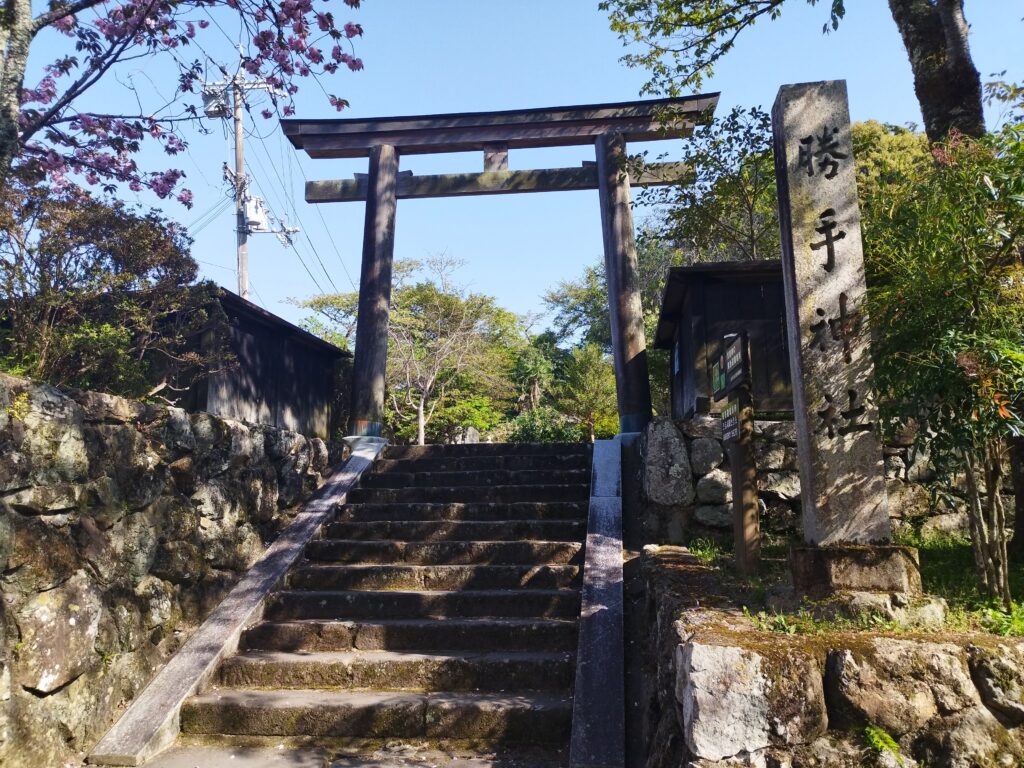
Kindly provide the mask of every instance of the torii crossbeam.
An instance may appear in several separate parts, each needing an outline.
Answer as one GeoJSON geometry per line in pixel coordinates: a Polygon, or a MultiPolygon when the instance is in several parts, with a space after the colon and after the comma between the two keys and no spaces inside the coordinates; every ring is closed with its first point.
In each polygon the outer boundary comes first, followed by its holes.
{"type": "Polygon", "coordinates": [[[366,201],[366,211],[359,296],[350,435],[380,435],[382,430],[388,323],[397,199],[599,189],[620,427],[621,432],[640,432],[650,419],[651,409],[646,353],[629,188],[631,184],[679,184],[687,169],[675,163],[649,165],[638,179],[630,180],[625,164],[627,142],[689,137],[695,125],[709,122],[718,101],[718,93],[680,98],[540,109],[368,119],[283,120],[283,131],[295,146],[314,158],[369,158],[369,174],[352,180],[311,181],[306,184],[307,203],[366,201]],[[509,149],[595,144],[596,162],[573,168],[509,171],[509,149]],[[418,176],[398,171],[399,155],[460,152],[483,151],[483,172],[418,176]]]}

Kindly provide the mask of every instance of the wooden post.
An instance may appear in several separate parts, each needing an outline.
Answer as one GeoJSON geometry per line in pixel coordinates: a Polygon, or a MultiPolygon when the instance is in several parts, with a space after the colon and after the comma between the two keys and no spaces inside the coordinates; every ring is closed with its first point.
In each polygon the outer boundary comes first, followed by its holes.
{"type": "Polygon", "coordinates": [[[756,467],[753,454],[754,410],[749,386],[742,386],[737,391],[738,419],[739,433],[738,438],[729,444],[734,516],[734,549],[737,568],[742,574],[750,574],[757,571],[760,555],[760,534],[756,467]]]}
{"type": "Polygon", "coordinates": [[[624,433],[643,431],[651,417],[650,387],[632,215],[630,205],[629,179],[625,167],[625,141],[620,133],[603,133],[595,141],[609,306],[609,312],[620,424],[620,431],[624,433]]]}
{"type": "Polygon", "coordinates": [[[371,149],[370,158],[359,296],[355,354],[352,385],[352,408],[349,433],[356,436],[380,436],[382,431],[389,319],[397,196],[398,153],[394,146],[380,145],[371,149]]]}

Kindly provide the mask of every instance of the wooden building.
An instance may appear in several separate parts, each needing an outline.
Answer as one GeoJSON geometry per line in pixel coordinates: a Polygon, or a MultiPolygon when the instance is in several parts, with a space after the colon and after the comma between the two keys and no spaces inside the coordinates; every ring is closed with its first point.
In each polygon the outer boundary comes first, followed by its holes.
{"type": "Polygon", "coordinates": [[[670,269],[664,291],[654,343],[655,348],[671,350],[670,379],[673,418],[689,418],[696,414],[719,411],[723,403],[714,403],[711,388],[711,365],[718,360],[722,338],[727,334],[746,331],[750,340],[753,405],[757,411],[792,411],[792,393],[784,310],[785,304],[780,261],[706,263],[670,269]]]}
{"type": "Polygon", "coordinates": [[[191,394],[192,408],[230,419],[274,426],[325,439],[344,426],[339,408],[344,408],[342,372],[344,359],[351,357],[350,353],[332,345],[231,292],[223,289],[220,302],[231,324],[231,347],[238,364],[223,372],[212,375],[195,386],[191,394]]]}

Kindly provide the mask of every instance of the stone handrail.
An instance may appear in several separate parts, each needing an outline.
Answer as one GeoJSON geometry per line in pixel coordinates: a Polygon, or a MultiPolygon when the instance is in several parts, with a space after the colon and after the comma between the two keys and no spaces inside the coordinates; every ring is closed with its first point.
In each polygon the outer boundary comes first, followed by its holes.
{"type": "Polygon", "coordinates": [[[621,442],[617,439],[595,441],[585,557],[574,695],[569,768],[623,768],[625,761],[624,612],[622,544],[621,442]]]}

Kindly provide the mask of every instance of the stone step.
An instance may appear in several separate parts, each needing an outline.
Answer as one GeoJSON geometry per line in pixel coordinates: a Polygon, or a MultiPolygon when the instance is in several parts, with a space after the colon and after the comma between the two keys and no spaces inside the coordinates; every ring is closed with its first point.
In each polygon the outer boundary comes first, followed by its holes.
{"type": "Polygon", "coordinates": [[[360,488],[428,488],[474,486],[496,486],[585,485],[589,483],[590,473],[588,469],[548,469],[513,470],[488,469],[468,471],[452,471],[376,472],[362,477],[360,488]]]}
{"type": "Polygon", "coordinates": [[[401,653],[389,651],[360,651],[309,653],[250,652],[227,659],[219,669],[219,682],[222,687],[272,689],[319,688],[370,689],[384,691],[462,691],[569,690],[573,676],[573,653],[507,653],[495,652],[401,653]]]}
{"type": "Polygon", "coordinates": [[[323,538],[355,540],[444,541],[515,541],[529,540],[550,541],[582,541],[586,533],[586,522],[582,520],[553,521],[537,520],[471,521],[422,521],[397,519],[390,521],[356,522],[336,522],[327,527],[323,538]]]}
{"type": "Polygon", "coordinates": [[[431,651],[458,648],[485,648],[491,651],[570,651],[575,648],[578,632],[577,623],[574,619],[476,618],[451,618],[442,620],[310,621],[263,622],[245,630],[239,646],[245,650],[305,651],[309,652],[351,650],[431,651]]]}
{"type": "Polygon", "coordinates": [[[438,444],[421,446],[411,445],[400,446],[391,444],[384,449],[384,455],[380,458],[389,459],[450,458],[533,455],[538,456],[591,455],[592,447],[584,443],[479,443],[475,444],[456,444],[446,445],[438,444]]]}
{"type": "Polygon", "coordinates": [[[216,690],[188,700],[181,710],[181,728],[187,734],[220,734],[291,737],[324,737],[478,739],[503,743],[534,743],[557,744],[567,741],[571,720],[571,699],[543,693],[506,694],[351,692],[316,690],[263,691],[245,690],[216,690]]]}
{"type": "Polygon", "coordinates": [[[358,504],[350,503],[339,506],[336,519],[340,522],[363,522],[401,520],[500,520],[551,519],[586,520],[588,508],[587,501],[573,502],[460,503],[403,503],[385,504],[363,503],[358,504]]]}
{"type": "Polygon", "coordinates": [[[376,472],[446,472],[492,470],[523,470],[548,469],[571,470],[575,469],[590,470],[590,456],[585,453],[569,453],[571,454],[511,455],[429,457],[404,459],[378,459],[374,466],[376,472]]]}
{"type": "Polygon", "coordinates": [[[565,768],[568,764],[567,750],[551,747],[532,748],[522,745],[479,745],[473,750],[473,742],[458,746],[449,742],[441,745],[426,739],[374,740],[343,738],[286,739],[278,737],[183,735],[176,746],[145,763],[146,768],[565,768]]]}
{"type": "Polygon", "coordinates": [[[559,541],[490,541],[408,542],[388,540],[374,541],[358,541],[335,539],[312,540],[306,547],[305,555],[308,561],[361,564],[457,565],[461,564],[532,565],[578,564],[582,562],[583,545],[579,542],[559,541]]]}
{"type": "Polygon", "coordinates": [[[506,590],[441,591],[289,591],[277,592],[268,597],[263,617],[269,621],[305,619],[397,619],[488,617],[574,618],[579,613],[580,597],[578,590],[506,590]]]}
{"type": "Polygon", "coordinates": [[[556,502],[567,501],[589,501],[589,484],[566,484],[529,485],[437,486],[418,488],[376,488],[360,487],[348,492],[347,501],[353,503],[412,503],[421,502],[510,503],[526,501],[556,502]]]}
{"type": "Polygon", "coordinates": [[[526,588],[556,589],[578,587],[580,572],[579,566],[483,565],[317,565],[304,565],[293,570],[287,577],[287,588],[293,590],[370,590],[374,591],[397,590],[515,589],[526,588]]]}

